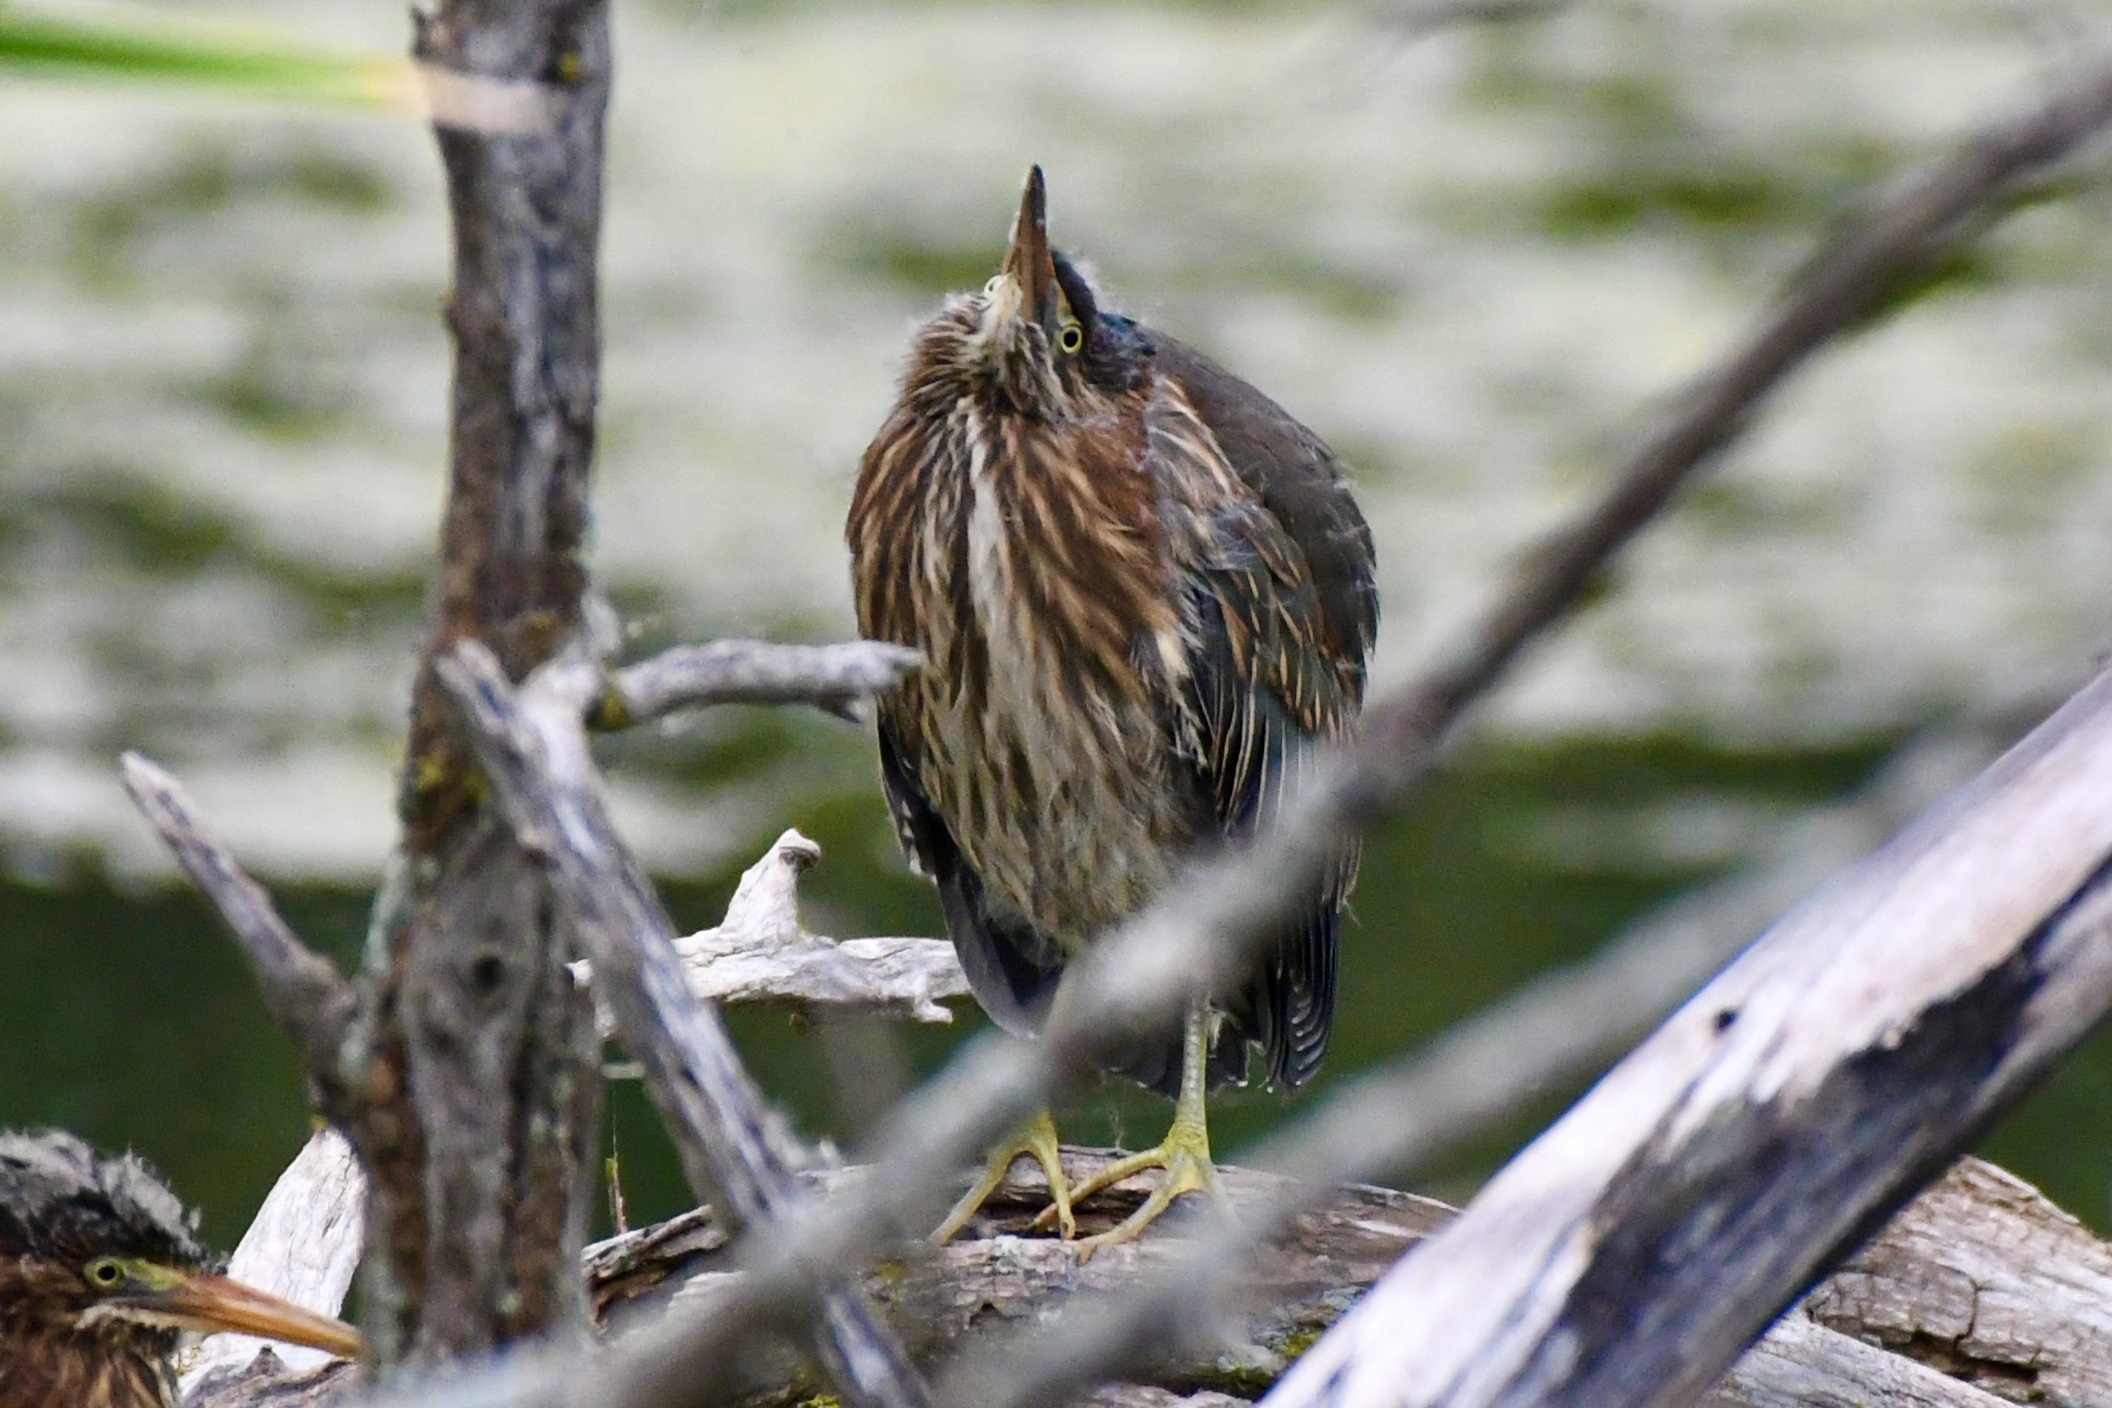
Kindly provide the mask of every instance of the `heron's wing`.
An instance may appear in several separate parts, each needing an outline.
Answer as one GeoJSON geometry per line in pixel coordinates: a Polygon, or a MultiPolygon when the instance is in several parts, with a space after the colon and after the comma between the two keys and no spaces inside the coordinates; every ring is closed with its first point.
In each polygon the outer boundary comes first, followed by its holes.
{"type": "MultiPolygon", "coordinates": [[[[1173,339],[1153,333],[1155,371],[1172,378],[1209,434],[1206,445],[1178,432],[1153,437],[1158,454],[1217,455],[1243,490],[1204,508],[1194,536],[1201,544],[1185,567],[1193,647],[1185,702],[1194,734],[1188,751],[1213,822],[1225,837],[1242,836],[1269,822],[1317,745],[1343,735],[1360,708],[1377,615],[1371,537],[1335,457],[1318,438],[1261,393],[1173,339]]],[[[1242,1001],[1226,1004],[1239,1033],[1262,1048],[1266,1081],[1295,1088],[1316,1072],[1329,1038],[1335,994],[1339,913],[1355,877],[1358,857],[1352,847],[1319,883],[1269,949],[1242,1001]]],[[[1169,462],[1164,483],[1224,481],[1203,465],[1190,475],[1169,462]]],[[[1215,1058],[1222,1076],[1236,1072],[1237,1042],[1215,1058]]]]}
{"type": "Polygon", "coordinates": [[[902,847],[915,864],[939,889],[948,931],[978,1005],[1001,1027],[1020,1036],[1038,1031],[1062,973],[1060,962],[1050,961],[1058,949],[1025,925],[1005,922],[991,913],[979,875],[962,854],[950,830],[920,790],[911,755],[884,707],[878,729],[883,787],[902,847]]]}
{"type": "MultiPolygon", "coordinates": [[[[1213,524],[1216,552],[1189,578],[1195,637],[1188,697],[1196,732],[1191,760],[1216,826],[1226,838],[1243,836],[1270,822],[1318,744],[1339,735],[1355,712],[1355,699],[1339,673],[1315,647],[1323,626],[1318,594],[1286,533],[1264,509],[1242,505],[1217,516],[1213,524]]],[[[1357,857],[1352,850],[1320,882],[1270,948],[1242,1002],[1228,1003],[1228,1013],[1262,1052],[1266,1082],[1296,1088],[1316,1072],[1329,1040],[1335,993],[1338,915],[1355,873],[1357,857]]]]}
{"type": "Polygon", "coordinates": [[[1371,532],[1355,502],[1341,461],[1319,437],[1263,393],[1184,343],[1149,329],[1156,372],[1171,375],[1181,386],[1191,406],[1216,439],[1226,461],[1303,556],[1318,605],[1318,639],[1327,658],[1353,678],[1353,693],[1361,701],[1365,663],[1374,643],[1378,618],[1374,547],[1371,532]]]}

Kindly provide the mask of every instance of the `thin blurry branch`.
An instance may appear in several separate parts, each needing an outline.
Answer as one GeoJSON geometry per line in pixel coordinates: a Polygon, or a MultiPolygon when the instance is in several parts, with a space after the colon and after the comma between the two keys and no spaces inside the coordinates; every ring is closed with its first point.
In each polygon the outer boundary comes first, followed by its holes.
{"type": "Polygon", "coordinates": [[[649,659],[614,671],[588,710],[589,726],[600,729],[625,729],[683,709],[727,703],[773,704],[808,703],[856,722],[860,701],[892,685],[921,664],[921,656],[914,649],[875,641],[859,641],[823,646],[803,646],[741,640],[719,640],[707,644],[677,646],[649,659]]]}
{"type": "MultiPolygon", "coordinates": [[[[460,709],[479,763],[522,849],[544,869],[567,928],[592,961],[594,982],[668,1127],[693,1188],[747,1228],[785,1217],[801,1201],[795,1174],[806,1159],[795,1138],[750,1080],[715,1009],[694,997],[675,954],[673,929],[652,886],[610,824],[582,724],[583,710],[602,685],[599,669],[583,659],[563,658],[541,669],[517,695],[496,657],[479,642],[465,639],[435,663],[439,681],[460,709]]],[[[881,1408],[913,1408],[926,1400],[924,1388],[902,1351],[854,1289],[824,1289],[818,1347],[829,1375],[853,1402],[881,1408]]],[[[734,1354],[714,1370],[738,1375],[743,1356],[734,1354]]]]}
{"type": "Polygon", "coordinates": [[[342,1089],[340,1049],[357,1005],[353,990],[331,962],[308,949],[286,924],[263,887],[250,877],[213,833],[176,779],[138,752],[126,752],[122,759],[123,780],[136,805],[168,846],[182,870],[207,897],[242,948],[267,1007],[277,1025],[293,1040],[309,1077],[329,1092],[342,1089]]]}
{"type": "Polygon", "coordinates": [[[1375,22],[1404,37],[1411,39],[1466,25],[1512,23],[1547,18],[1572,7],[1578,0],[1412,0],[1411,3],[1390,6],[1377,11],[1375,22]]]}

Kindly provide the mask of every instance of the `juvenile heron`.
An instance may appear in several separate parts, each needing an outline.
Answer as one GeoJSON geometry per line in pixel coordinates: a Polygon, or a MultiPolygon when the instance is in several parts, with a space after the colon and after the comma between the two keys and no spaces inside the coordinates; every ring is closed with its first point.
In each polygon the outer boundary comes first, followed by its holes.
{"type": "Polygon", "coordinates": [[[132,1155],[100,1159],[79,1139],[63,1132],[0,1132],[0,1408],[173,1408],[177,1401],[172,1362],[181,1331],[239,1331],[355,1357],[361,1348],[357,1333],[344,1324],[223,1277],[199,1241],[180,1202],[146,1165],[132,1155]]]}
{"type": "MultiPolygon", "coordinates": [[[[847,523],[859,624],[865,636],[919,647],[929,664],[879,704],[882,784],[906,851],[939,888],[950,934],[980,1004],[1005,1029],[1030,1036],[1044,1019],[1067,961],[1161,890],[1184,858],[1265,822],[1304,752],[1347,729],[1360,707],[1377,614],[1372,541],[1332,451],[1265,395],[1177,340],[1103,308],[1086,277],[1047,243],[1044,180],[1031,171],[1002,267],[979,293],[952,296],[915,334],[897,405],[864,455],[847,523]]],[[[1249,1078],[1251,1044],[1264,1082],[1293,1089],[1313,1075],[1327,1046],[1335,989],[1338,915],[1357,868],[1349,851],[1266,949],[1242,986],[1191,1008],[1180,1026],[1121,1054],[1112,1068],[1178,1099],[1166,1140],[1073,1188],[1065,1181],[1047,1113],[1003,1149],[934,1236],[957,1232],[1021,1152],[1037,1156],[1050,1176],[1053,1218],[1074,1236],[1071,1203],[1143,1168],[1165,1173],[1138,1213],[1086,1246],[1131,1239],[1181,1193],[1214,1187],[1204,1108],[1208,1087],[1249,1078]]]]}

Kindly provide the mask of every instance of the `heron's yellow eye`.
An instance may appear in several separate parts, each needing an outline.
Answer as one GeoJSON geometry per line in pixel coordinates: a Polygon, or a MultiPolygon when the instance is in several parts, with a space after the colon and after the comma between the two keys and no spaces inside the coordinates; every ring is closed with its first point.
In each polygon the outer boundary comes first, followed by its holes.
{"type": "Polygon", "coordinates": [[[90,1285],[99,1289],[112,1289],[124,1280],[125,1274],[121,1265],[116,1259],[106,1257],[96,1259],[88,1263],[84,1269],[84,1274],[90,1285]]]}
{"type": "Polygon", "coordinates": [[[1081,349],[1083,341],[1082,325],[1075,322],[1065,323],[1059,332],[1058,343],[1062,351],[1069,354],[1075,354],[1081,349]]]}

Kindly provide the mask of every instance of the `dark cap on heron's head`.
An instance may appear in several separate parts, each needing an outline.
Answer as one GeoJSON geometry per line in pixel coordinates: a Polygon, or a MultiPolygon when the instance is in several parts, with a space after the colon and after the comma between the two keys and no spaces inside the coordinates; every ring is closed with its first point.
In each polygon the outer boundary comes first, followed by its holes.
{"type": "Polygon", "coordinates": [[[206,1268],[213,1260],[196,1235],[197,1220],[144,1161],[131,1153],[101,1158],[80,1138],[62,1131],[0,1132],[0,1256],[63,1262],[84,1261],[99,1254],[133,1258],[185,1269],[206,1268]]]}

